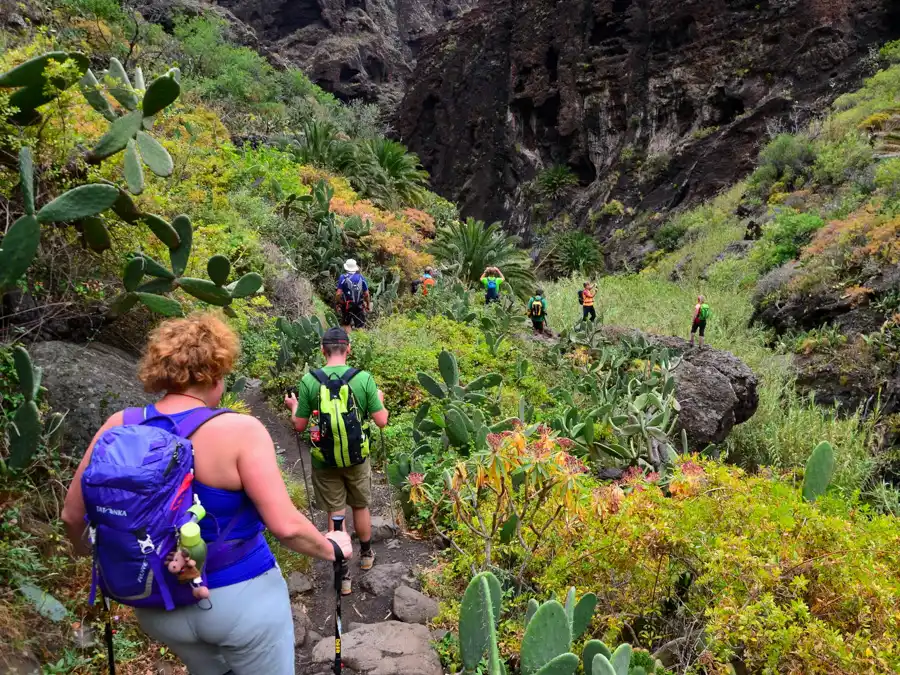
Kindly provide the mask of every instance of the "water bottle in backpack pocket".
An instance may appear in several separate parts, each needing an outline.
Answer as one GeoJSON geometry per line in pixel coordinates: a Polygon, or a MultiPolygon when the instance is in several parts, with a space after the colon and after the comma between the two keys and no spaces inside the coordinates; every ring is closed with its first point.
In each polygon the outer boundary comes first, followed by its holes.
{"type": "Polygon", "coordinates": [[[192,508],[195,504],[193,486],[193,449],[189,436],[208,420],[229,410],[202,408],[188,416],[179,424],[149,407],[125,410],[122,426],[110,429],[98,439],[81,480],[82,489],[94,559],[91,598],[93,604],[98,586],[108,598],[130,606],[172,609],[197,602],[190,584],[183,584],[166,568],[166,557],[177,548],[179,528],[192,520],[192,508]],[[165,421],[167,429],[147,423],[165,421]]]}

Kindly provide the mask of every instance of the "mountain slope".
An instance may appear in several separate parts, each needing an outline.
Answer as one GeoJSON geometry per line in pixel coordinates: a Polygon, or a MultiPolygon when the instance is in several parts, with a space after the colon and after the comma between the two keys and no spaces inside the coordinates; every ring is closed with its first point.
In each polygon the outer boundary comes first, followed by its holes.
{"type": "Polygon", "coordinates": [[[706,198],[748,172],[767,126],[799,123],[862,78],[871,46],[900,34],[900,11],[891,3],[875,0],[809,3],[795,0],[748,1],[598,0],[502,0],[483,4],[426,42],[395,125],[405,142],[420,155],[438,193],[459,202],[463,213],[488,220],[509,218],[509,228],[527,234],[563,210],[559,201],[528,189],[529,182],[551,165],[567,165],[578,179],[578,197],[564,206],[573,220],[606,240],[617,226],[601,209],[614,198],[639,215],[706,198]]]}

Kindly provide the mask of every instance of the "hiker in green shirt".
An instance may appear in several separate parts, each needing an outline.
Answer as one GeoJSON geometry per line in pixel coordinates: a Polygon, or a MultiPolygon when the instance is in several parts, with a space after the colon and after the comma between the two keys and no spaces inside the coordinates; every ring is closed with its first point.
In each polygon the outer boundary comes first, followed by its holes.
{"type": "Polygon", "coordinates": [[[499,301],[500,288],[505,279],[498,267],[487,267],[481,277],[480,280],[485,289],[485,300],[486,304],[499,301]]]}
{"type": "Polygon", "coordinates": [[[544,327],[546,322],[547,308],[548,305],[546,300],[543,296],[543,289],[538,288],[533,296],[527,301],[528,315],[531,319],[535,334],[544,334],[544,327]]]}
{"type": "MultiPolygon", "coordinates": [[[[368,458],[370,444],[362,424],[368,417],[381,429],[388,423],[388,413],[383,403],[383,394],[370,373],[352,368],[346,364],[350,349],[349,335],[341,328],[331,328],[323,335],[321,348],[327,362],[324,367],[305,374],[300,383],[298,397],[292,393],[285,397],[284,403],[290,409],[295,429],[301,433],[306,430],[312,416],[318,414],[317,427],[311,435],[312,480],[317,503],[328,512],[330,529],[333,516],[344,515],[346,504],[352,508],[354,527],[361,544],[360,567],[363,571],[371,569],[375,561],[375,554],[371,547],[371,517],[369,509],[371,498],[371,468],[368,458]]],[[[345,596],[351,592],[351,581],[346,575],[342,584],[342,592],[345,596]]]]}
{"type": "Polygon", "coordinates": [[[694,346],[694,337],[695,333],[699,332],[699,348],[702,349],[704,345],[704,340],[706,325],[710,312],[710,308],[703,295],[699,295],[697,299],[697,304],[695,305],[692,326],[690,334],[690,345],[694,346]]]}

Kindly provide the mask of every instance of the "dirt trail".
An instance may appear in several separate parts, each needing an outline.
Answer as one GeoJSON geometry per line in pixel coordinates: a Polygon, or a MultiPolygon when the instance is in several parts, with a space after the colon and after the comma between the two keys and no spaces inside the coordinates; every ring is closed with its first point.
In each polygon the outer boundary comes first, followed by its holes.
{"type": "MultiPolygon", "coordinates": [[[[262,421],[269,431],[286,470],[290,470],[299,482],[303,480],[300,461],[301,457],[308,476],[311,469],[308,444],[304,441],[298,448],[295,434],[288,421],[287,412],[274,411],[267,403],[257,382],[250,382],[243,396],[250,407],[252,414],[262,421]]],[[[292,598],[292,602],[301,602],[305,606],[312,625],[310,630],[324,637],[332,636],[336,601],[331,563],[316,560],[309,575],[313,585],[313,591],[292,598]]],[[[354,624],[378,623],[391,618],[392,593],[374,596],[363,591],[359,582],[362,575],[358,568],[358,560],[349,562],[354,591],[352,595],[343,598],[342,614],[345,633],[354,624]]],[[[374,542],[373,547],[376,553],[376,567],[394,563],[402,563],[410,567],[414,574],[417,567],[426,565],[434,551],[431,542],[416,539],[401,531],[397,536],[374,542]]],[[[374,520],[380,518],[386,523],[393,522],[390,504],[391,490],[383,473],[375,469],[373,473],[373,495],[370,509],[374,520]]],[[[312,667],[310,655],[316,640],[307,640],[303,648],[297,647],[297,675],[317,675],[322,672],[321,666],[312,667]]],[[[327,514],[314,507],[313,512],[316,526],[324,530],[327,514]]],[[[380,457],[382,453],[374,450],[379,440],[377,436],[373,440],[373,453],[380,457]]],[[[348,513],[347,528],[353,534],[352,518],[348,513]]],[[[346,669],[347,675],[353,675],[353,671],[346,669]]],[[[395,517],[400,518],[395,506],[395,517]]],[[[358,556],[358,543],[354,550],[358,556]]]]}

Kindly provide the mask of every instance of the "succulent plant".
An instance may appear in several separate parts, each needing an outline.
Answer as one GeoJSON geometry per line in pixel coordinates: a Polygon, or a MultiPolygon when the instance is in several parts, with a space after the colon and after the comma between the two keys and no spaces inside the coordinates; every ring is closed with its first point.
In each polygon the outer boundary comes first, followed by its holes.
{"type": "Polygon", "coordinates": [[[74,83],[61,76],[47,77],[45,72],[48,66],[54,63],[72,63],[76,80],[88,70],[89,60],[85,55],[77,52],[56,51],[40,55],[29,60],[0,75],[0,88],[13,88],[17,90],[10,96],[9,103],[18,110],[9,117],[10,121],[21,126],[33,125],[41,121],[41,116],[37,108],[51,101],[74,83]]]}
{"type": "Polygon", "coordinates": [[[10,452],[8,463],[9,468],[20,469],[27,466],[38,449],[42,433],[39,411],[35,400],[39,391],[42,373],[41,368],[33,366],[30,356],[24,348],[20,346],[13,350],[14,364],[19,383],[19,389],[25,400],[15,411],[8,431],[10,452]]]}
{"type": "Polygon", "coordinates": [[[823,441],[815,447],[807,463],[804,477],[802,493],[805,500],[812,502],[825,493],[831,481],[835,465],[834,451],[831,444],[823,441]]]}
{"type": "MultiPolygon", "coordinates": [[[[0,290],[12,287],[26,271],[36,255],[40,240],[40,225],[46,223],[83,221],[92,218],[111,207],[119,196],[116,187],[101,183],[78,186],[60,195],[39,209],[35,210],[33,174],[33,160],[30,148],[24,146],[19,152],[19,171],[25,214],[11,225],[0,245],[0,290]]],[[[108,239],[93,236],[87,242],[101,248],[108,239]]],[[[97,230],[91,229],[92,236],[97,230]]]]}
{"type": "Polygon", "coordinates": [[[124,150],[124,173],[129,191],[133,194],[141,194],[145,184],[143,166],[145,165],[155,174],[162,177],[170,176],[175,166],[167,150],[146,131],[152,127],[155,116],[175,101],[180,93],[180,72],[176,68],[157,78],[144,90],[143,73],[138,68],[135,72],[135,85],[132,84],[122,64],[112,57],[107,75],[111,83],[107,92],[125,109],[121,115],[114,110],[100,82],[91,70],[87,70],[81,81],[81,90],[88,103],[112,124],[88,155],[88,162],[97,163],[124,150]],[[144,99],[138,98],[141,92],[144,99]]]}
{"type": "MultiPolygon", "coordinates": [[[[525,632],[522,640],[519,661],[521,675],[573,675],[581,662],[585,675],[644,675],[655,672],[661,665],[644,652],[644,662],[650,669],[642,665],[632,666],[632,647],[623,643],[613,652],[600,640],[589,640],[582,651],[582,659],[571,652],[573,643],[581,634],[572,630],[574,620],[575,631],[586,629],[598,600],[593,593],[586,594],[576,604],[574,587],[568,593],[565,607],[555,600],[540,604],[533,598],[529,600],[525,620],[525,632]]],[[[488,672],[493,675],[507,672],[497,649],[496,626],[500,618],[502,593],[499,582],[491,572],[483,572],[474,576],[467,587],[460,607],[459,624],[460,653],[465,673],[475,672],[483,658],[487,658],[488,672]]]]}
{"type": "Polygon", "coordinates": [[[276,361],[274,372],[276,374],[297,364],[304,366],[308,363],[319,348],[324,334],[324,328],[319,318],[315,316],[311,317],[302,317],[294,322],[282,317],[276,319],[276,327],[279,331],[279,351],[276,361]]]}
{"type": "Polygon", "coordinates": [[[180,288],[201,301],[224,308],[227,314],[235,316],[230,306],[233,300],[248,297],[262,288],[263,279],[258,273],[247,273],[231,284],[225,285],[231,272],[230,261],[223,255],[214,255],[208,263],[207,270],[213,280],[179,276],[186,268],[190,256],[192,240],[192,226],[189,218],[183,214],[175,218],[171,224],[160,217],[150,214],[141,217],[160,239],[169,245],[171,269],[143,253],[136,253],[126,265],[123,274],[125,293],[115,300],[111,309],[112,316],[116,316],[126,311],[139,302],[154,312],[167,316],[180,316],[183,310],[179,302],[162,294],[180,288]],[[155,279],[142,284],[145,275],[155,279]]]}

